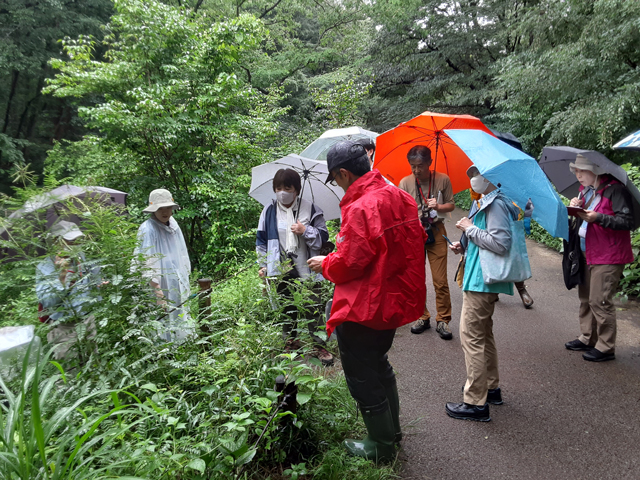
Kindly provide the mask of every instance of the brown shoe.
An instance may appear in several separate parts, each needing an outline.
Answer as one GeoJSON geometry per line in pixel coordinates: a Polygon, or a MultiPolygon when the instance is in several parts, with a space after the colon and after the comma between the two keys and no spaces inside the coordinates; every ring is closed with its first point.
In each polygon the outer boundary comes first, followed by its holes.
{"type": "Polygon", "coordinates": [[[284,349],[285,353],[291,353],[299,350],[303,347],[299,339],[290,338],[286,340],[284,349]]]}
{"type": "Polygon", "coordinates": [[[522,288],[518,288],[518,291],[522,301],[525,308],[528,309],[533,305],[534,301],[526,289],[526,287],[522,286],[522,288]]]}
{"type": "Polygon", "coordinates": [[[324,366],[332,366],[334,362],[334,356],[324,348],[318,345],[314,345],[309,354],[309,355],[319,359],[324,366]]]}

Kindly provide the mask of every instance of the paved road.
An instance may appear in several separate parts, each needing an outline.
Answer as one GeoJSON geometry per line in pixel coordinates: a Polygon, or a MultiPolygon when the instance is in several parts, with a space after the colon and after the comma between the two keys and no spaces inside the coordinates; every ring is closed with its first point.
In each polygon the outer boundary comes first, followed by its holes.
{"type": "MultiPolygon", "coordinates": [[[[461,290],[450,280],[453,309],[453,341],[442,341],[433,328],[420,335],[410,334],[410,325],[399,328],[390,357],[397,374],[401,401],[401,420],[405,434],[402,455],[402,479],[462,480],[485,479],[640,479],[640,307],[636,304],[620,305],[618,313],[618,337],[615,361],[599,363],[584,362],[580,353],[566,350],[563,343],[578,336],[578,299],[576,290],[568,291],[564,286],[558,253],[531,242],[528,246],[533,276],[526,284],[535,302],[532,310],[524,310],[517,292],[514,297],[501,295],[494,316],[494,331],[499,355],[501,384],[505,405],[491,407],[492,422],[485,423],[457,420],[447,417],[444,406],[447,401],[462,402],[461,388],[466,378],[463,355],[459,340],[459,321],[462,299],[461,290]]],[[[450,239],[458,239],[460,231],[453,226],[463,212],[457,209],[446,223],[450,239]]],[[[453,278],[458,257],[449,255],[449,279],[453,278]]],[[[433,315],[435,310],[433,289],[428,291],[428,305],[433,315]]]]}

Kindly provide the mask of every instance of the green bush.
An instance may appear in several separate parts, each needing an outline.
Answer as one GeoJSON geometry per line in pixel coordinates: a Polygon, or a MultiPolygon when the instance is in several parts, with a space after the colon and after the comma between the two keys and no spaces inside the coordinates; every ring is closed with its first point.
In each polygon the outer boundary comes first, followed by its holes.
{"type": "MultiPolygon", "coordinates": [[[[131,270],[138,223],[116,209],[95,204],[76,205],[86,237],[81,245],[87,260],[101,267],[101,277],[110,282],[96,291],[86,313],[95,316],[97,329],[95,341],[84,339],[81,343],[82,361],[72,358],[50,363],[46,355],[20,379],[0,385],[0,431],[12,436],[0,444],[0,477],[11,479],[62,478],[264,478],[287,471],[290,477],[338,478],[343,469],[356,479],[393,477],[393,467],[375,467],[367,462],[335,453],[342,439],[363,431],[356,423],[356,410],[339,367],[324,369],[317,359],[283,353],[282,311],[273,311],[254,263],[250,259],[212,288],[208,309],[192,300],[191,313],[197,322],[198,336],[178,345],[157,340],[159,309],[141,272],[131,270]],[[282,410],[274,384],[279,374],[298,386],[296,414],[282,410]],[[45,437],[38,433],[41,424],[45,437]]],[[[2,271],[0,290],[3,318],[14,324],[34,323],[37,315],[34,288],[35,265],[43,256],[20,258],[2,271]]],[[[55,252],[57,247],[48,243],[46,235],[32,237],[28,219],[11,224],[12,237],[0,245],[21,248],[37,246],[47,255],[55,252]]],[[[309,305],[309,292],[302,286],[294,301],[301,307],[309,305]]],[[[38,323],[36,332],[44,339],[50,326],[38,323]]],[[[303,319],[298,327],[303,340],[309,343],[303,319]]],[[[330,295],[331,286],[325,282],[326,295],[330,295]]]]}

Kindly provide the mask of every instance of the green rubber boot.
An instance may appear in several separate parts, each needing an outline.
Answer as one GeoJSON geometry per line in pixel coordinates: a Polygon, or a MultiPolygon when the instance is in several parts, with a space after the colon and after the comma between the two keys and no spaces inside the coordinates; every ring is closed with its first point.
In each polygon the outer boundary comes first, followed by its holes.
{"type": "Polygon", "coordinates": [[[390,408],[387,404],[385,409],[381,412],[371,413],[366,407],[361,409],[363,420],[367,428],[368,436],[362,440],[346,439],[343,444],[350,454],[378,462],[383,462],[395,460],[396,452],[394,444],[395,428],[390,408]]]}
{"type": "Polygon", "coordinates": [[[396,381],[394,377],[393,383],[385,387],[390,409],[395,431],[394,440],[395,443],[400,443],[402,439],[402,434],[399,417],[399,412],[400,408],[399,399],[396,381]]]}

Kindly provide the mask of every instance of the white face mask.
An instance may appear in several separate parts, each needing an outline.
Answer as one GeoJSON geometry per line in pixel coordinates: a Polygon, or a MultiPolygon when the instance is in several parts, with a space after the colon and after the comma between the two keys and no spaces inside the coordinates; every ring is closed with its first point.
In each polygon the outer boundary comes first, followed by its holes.
{"type": "Polygon", "coordinates": [[[297,196],[296,192],[290,192],[283,190],[276,192],[276,195],[277,201],[283,205],[288,205],[292,204],[295,200],[297,196]]]}
{"type": "Polygon", "coordinates": [[[485,179],[482,175],[477,175],[470,179],[471,187],[476,193],[480,194],[484,194],[488,187],[490,183],[489,181],[485,179]]]}

